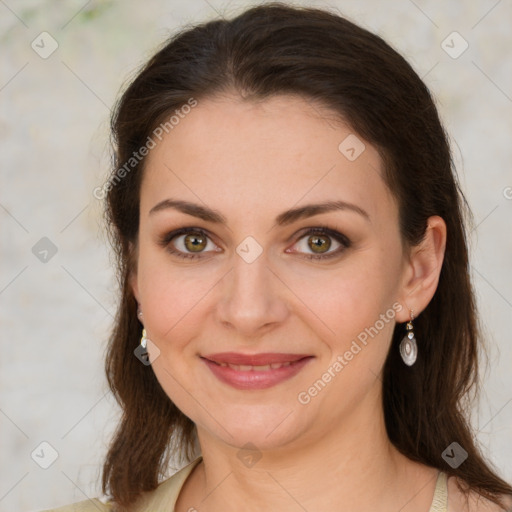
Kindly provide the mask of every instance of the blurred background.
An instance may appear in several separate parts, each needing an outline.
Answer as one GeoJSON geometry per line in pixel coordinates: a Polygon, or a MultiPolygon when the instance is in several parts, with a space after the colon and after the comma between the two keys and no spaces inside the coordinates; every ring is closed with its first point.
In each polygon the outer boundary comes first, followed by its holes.
{"type": "MultiPolygon", "coordinates": [[[[101,495],[100,480],[102,459],[120,413],[105,383],[103,362],[108,332],[115,314],[117,289],[111,256],[103,228],[101,202],[93,196],[93,188],[103,185],[109,165],[109,114],[120,88],[168,36],[183,26],[223,16],[229,17],[258,2],[213,0],[148,0],[137,2],[102,0],[0,0],[0,145],[0,241],[0,346],[0,511],[35,511],[101,495]]],[[[484,451],[503,477],[512,482],[512,143],[512,3],[508,0],[453,1],[415,0],[335,0],[293,3],[333,9],[380,35],[405,56],[432,91],[452,143],[461,185],[474,213],[474,226],[470,234],[471,268],[490,356],[479,407],[474,410],[473,421],[484,451]]]]}

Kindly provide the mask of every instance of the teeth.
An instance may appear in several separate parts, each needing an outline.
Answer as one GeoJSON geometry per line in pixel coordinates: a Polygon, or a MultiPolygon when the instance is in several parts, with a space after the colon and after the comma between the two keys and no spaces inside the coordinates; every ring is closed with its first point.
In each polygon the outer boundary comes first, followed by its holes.
{"type": "Polygon", "coordinates": [[[226,363],[219,363],[222,367],[228,366],[234,370],[239,371],[268,371],[272,369],[277,369],[283,367],[291,366],[291,362],[286,362],[284,363],[273,363],[266,365],[238,365],[226,363]]]}
{"type": "Polygon", "coordinates": [[[269,365],[263,365],[259,366],[255,366],[252,368],[256,371],[266,371],[270,370],[271,366],[269,365]]]}

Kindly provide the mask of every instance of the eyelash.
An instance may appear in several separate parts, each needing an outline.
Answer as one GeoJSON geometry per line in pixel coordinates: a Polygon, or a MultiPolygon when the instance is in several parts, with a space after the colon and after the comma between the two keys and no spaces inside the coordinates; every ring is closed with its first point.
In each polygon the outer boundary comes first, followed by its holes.
{"type": "MultiPolygon", "coordinates": [[[[343,234],[324,226],[309,228],[299,237],[297,241],[309,235],[322,235],[331,237],[341,244],[341,247],[329,253],[322,255],[306,254],[302,254],[301,257],[312,260],[325,260],[340,255],[340,253],[351,246],[351,241],[343,234]]],[[[202,228],[187,227],[175,230],[165,235],[159,240],[159,244],[172,254],[181,258],[190,259],[202,258],[202,253],[193,254],[180,251],[173,248],[171,243],[173,239],[183,234],[195,233],[210,239],[207,233],[202,228]]]]}

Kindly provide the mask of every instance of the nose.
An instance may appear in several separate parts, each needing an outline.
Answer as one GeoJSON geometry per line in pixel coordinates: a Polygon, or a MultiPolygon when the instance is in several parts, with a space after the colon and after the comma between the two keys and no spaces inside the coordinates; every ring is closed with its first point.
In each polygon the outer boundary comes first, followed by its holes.
{"type": "Polygon", "coordinates": [[[276,271],[270,268],[268,259],[264,250],[257,259],[251,262],[246,261],[235,252],[232,270],[223,279],[221,297],[217,306],[217,318],[223,325],[240,334],[245,339],[254,339],[285,321],[289,313],[286,297],[287,288],[277,275],[276,271]]]}

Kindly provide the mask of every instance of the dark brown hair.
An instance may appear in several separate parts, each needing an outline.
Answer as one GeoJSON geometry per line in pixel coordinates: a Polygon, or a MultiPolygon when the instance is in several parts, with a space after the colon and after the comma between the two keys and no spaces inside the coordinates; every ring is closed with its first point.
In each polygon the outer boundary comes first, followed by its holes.
{"type": "Polygon", "coordinates": [[[117,315],[109,341],[106,363],[107,382],[124,411],[103,466],[103,491],[122,507],[128,507],[142,492],[154,489],[167,469],[171,455],[179,454],[188,461],[194,452],[195,424],[178,410],[160,386],[150,366],[144,366],[133,354],[140,341],[141,327],[136,314],[137,305],[128,281],[134,262],[129,243],[137,244],[140,190],[144,159],[126,171],[126,163],[146,143],[153,130],[171,113],[191,101],[223,93],[236,94],[248,101],[264,99],[279,94],[297,94],[326,106],[379,151],[384,163],[384,180],[398,202],[401,235],[406,248],[418,244],[424,236],[429,216],[440,215],[447,224],[447,246],[437,289],[430,303],[414,323],[420,346],[418,361],[411,369],[402,363],[398,348],[404,325],[396,325],[383,373],[383,406],[388,436],[400,452],[411,459],[460,477],[466,494],[472,489],[499,504],[501,494],[512,494],[512,489],[482,456],[469,421],[471,403],[478,395],[478,353],[480,337],[474,293],[470,280],[465,222],[470,218],[470,211],[458,184],[447,139],[429,90],[404,58],[379,37],[330,11],[274,3],[250,8],[231,20],[219,19],[188,28],[173,36],[143,67],[119,99],[112,117],[112,131],[115,154],[112,174],[106,186],[106,216],[115,253],[121,294],[117,315]],[[457,469],[449,466],[441,455],[452,442],[458,442],[469,456],[457,469]],[[126,173],[120,179],[119,169],[124,165],[126,173]]]}

